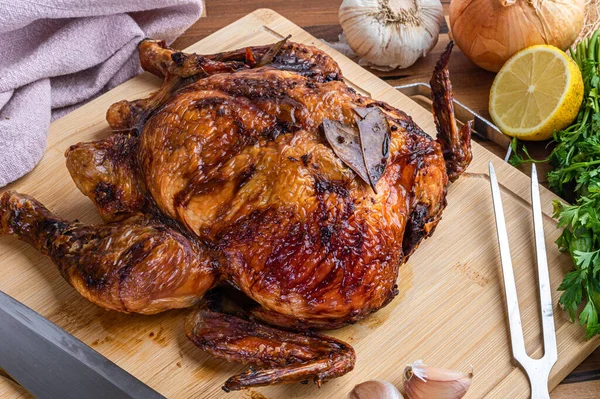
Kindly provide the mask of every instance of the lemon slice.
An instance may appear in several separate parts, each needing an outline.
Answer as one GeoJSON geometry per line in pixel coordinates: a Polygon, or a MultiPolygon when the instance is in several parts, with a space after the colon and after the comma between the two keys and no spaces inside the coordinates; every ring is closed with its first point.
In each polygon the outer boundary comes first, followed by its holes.
{"type": "Polygon", "coordinates": [[[560,130],[571,124],[577,116],[583,97],[584,86],[581,73],[576,63],[566,54],[558,48],[548,45],[535,45],[520,51],[507,61],[498,73],[491,88],[489,109],[493,121],[505,134],[524,140],[544,140],[552,137],[555,130],[560,130]]]}

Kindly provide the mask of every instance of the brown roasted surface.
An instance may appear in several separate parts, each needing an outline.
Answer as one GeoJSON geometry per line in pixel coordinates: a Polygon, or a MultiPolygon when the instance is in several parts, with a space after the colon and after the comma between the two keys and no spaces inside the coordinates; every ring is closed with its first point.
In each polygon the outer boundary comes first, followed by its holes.
{"type": "Polygon", "coordinates": [[[316,48],[288,42],[207,56],[175,52],[159,42],[147,40],[140,44],[141,63],[146,70],[166,78],[162,87],[149,98],[130,102],[122,101],[111,106],[106,117],[115,134],[99,142],[74,144],[66,153],[67,166],[78,188],[94,202],[108,225],[86,226],[59,219],[31,197],[12,192],[5,193],[0,202],[0,233],[16,235],[52,258],[67,281],[88,299],[105,308],[127,312],[150,313],[196,304],[211,287],[226,286],[245,295],[252,304],[240,316],[204,306],[188,318],[188,336],[202,349],[229,360],[258,364],[265,372],[235,376],[226,384],[228,389],[313,379],[316,383],[346,373],[354,366],[354,351],[347,345],[326,336],[305,332],[309,328],[337,328],[360,319],[386,305],[396,294],[397,269],[435,228],[446,205],[447,184],[464,170],[470,160],[470,130],[457,130],[453,116],[446,54],[434,72],[434,112],[439,132],[437,141],[428,136],[403,112],[357,93],[343,83],[341,71],[334,60],[316,48]],[[324,136],[324,120],[355,126],[357,108],[381,110],[389,126],[389,155],[385,169],[374,190],[338,157],[324,136]],[[224,334],[236,337],[222,341],[224,334]]]}

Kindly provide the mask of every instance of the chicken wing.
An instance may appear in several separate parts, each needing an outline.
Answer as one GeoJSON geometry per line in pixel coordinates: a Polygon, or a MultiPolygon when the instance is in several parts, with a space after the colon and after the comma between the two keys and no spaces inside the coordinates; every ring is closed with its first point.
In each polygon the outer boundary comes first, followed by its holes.
{"type": "Polygon", "coordinates": [[[237,390],[280,383],[307,382],[311,380],[320,385],[323,381],[343,375],[352,370],[355,363],[355,352],[348,344],[328,336],[307,331],[293,332],[267,326],[242,314],[227,314],[221,309],[223,298],[217,294],[208,296],[201,307],[189,315],[186,321],[186,336],[203,350],[213,355],[227,360],[254,366],[248,371],[230,378],[222,385],[225,391],[237,390]]]}
{"type": "Polygon", "coordinates": [[[472,121],[467,122],[461,129],[458,129],[454,112],[453,103],[452,87],[449,75],[448,66],[450,55],[454,44],[451,40],[440,57],[435,66],[432,78],[430,82],[434,117],[438,133],[437,140],[441,145],[446,163],[447,171],[450,181],[454,181],[461,175],[472,160],[471,143],[471,137],[472,121]]]}

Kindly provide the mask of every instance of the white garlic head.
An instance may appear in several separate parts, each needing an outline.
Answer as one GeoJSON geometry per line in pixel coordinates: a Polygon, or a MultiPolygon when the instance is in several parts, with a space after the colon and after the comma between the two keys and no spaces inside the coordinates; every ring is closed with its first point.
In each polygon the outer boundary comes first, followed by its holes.
{"type": "Polygon", "coordinates": [[[373,66],[385,69],[406,68],[414,64],[419,57],[424,57],[437,43],[443,18],[443,10],[440,0],[344,0],[339,11],[339,20],[349,45],[356,54],[373,66]]]}

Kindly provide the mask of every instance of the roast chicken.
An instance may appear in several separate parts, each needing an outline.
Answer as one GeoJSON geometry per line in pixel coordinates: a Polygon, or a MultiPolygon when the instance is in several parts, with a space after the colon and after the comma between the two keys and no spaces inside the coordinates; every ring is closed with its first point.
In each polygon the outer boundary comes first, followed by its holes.
{"type": "Polygon", "coordinates": [[[356,355],[350,345],[316,331],[352,324],[388,304],[397,293],[398,270],[424,238],[432,234],[445,207],[448,182],[457,178],[471,161],[470,123],[458,129],[452,107],[452,95],[447,66],[452,45],[440,57],[432,76],[433,112],[437,128],[437,140],[425,133],[403,112],[381,101],[363,96],[345,84],[340,68],[330,56],[314,47],[287,41],[212,55],[178,53],[159,41],[145,40],[138,46],[143,69],[165,79],[161,89],[146,99],[112,104],[106,116],[113,133],[103,140],[72,145],[66,152],[66,165],[77,187],[94,203],[106,224],[93,226],[61,219],[32,197],[9,190],[0,198],[0,233],[19,237],[53,260],[63,277],[84,297],[103,308],[117,311],[153,314],[175,308],[195,307],[186,322],[186,334],[198,347],[221,359],[253,365],[248,371],[229,378],[222,387],[227,391],[278,383],[314,381],[319,384],[353,369],[356,355]],[[351,130],[372,110],[383,119],[386,141],[377,181],[365,181],[326,138],[324,124],[337,124],[351,130]]]}

